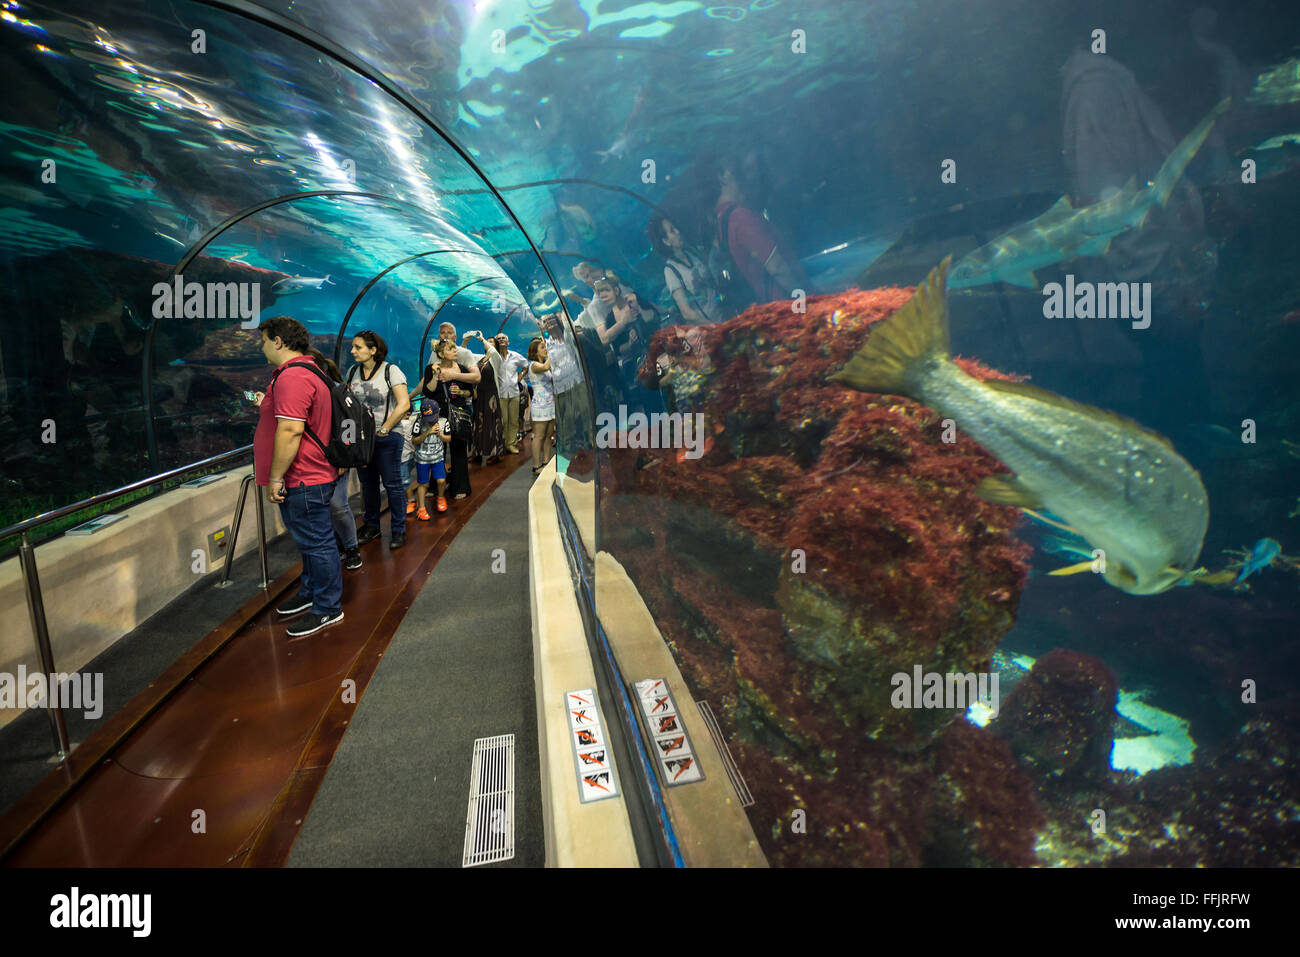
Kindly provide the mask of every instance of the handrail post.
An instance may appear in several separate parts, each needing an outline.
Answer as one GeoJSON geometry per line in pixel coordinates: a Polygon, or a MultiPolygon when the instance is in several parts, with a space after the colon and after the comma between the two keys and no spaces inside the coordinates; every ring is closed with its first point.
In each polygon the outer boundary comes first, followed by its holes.
{"type": "MultiPolygon", "coordinates": [[[[264,509],[264,494],[261,487],[254,486],[256,502],[256,513],[259,541],[259,547],[262,582],[261,588],[269,594],[269,583],[267,545],[264,509]]],[[[249,479],[254,478],[251,473],[249,479]]]]}
{"type": "Polygon", "coordinates": [[[224,561],[224,568],[221,582],[216,586],[220,588],[229,587],[232,567],[249,486],[253,479],[253,474],[251,473],[243,477],[237,499],[237,504],[232,524],[232,531],[224,561]]]}
{"type": "MultiPolygon", "coordinates": [[[[21,564],[30,618],[41,664],[46,675],[53,676],[57,674],[55,668],[41,592],[35,556],[26,531],[21,534],[20,550],[21,564]]],[[[47,706],[54,735],[58,761],[62,761],[67,757],[69,746],[67,731],[55,677],[50,677],[47,706]]]]}

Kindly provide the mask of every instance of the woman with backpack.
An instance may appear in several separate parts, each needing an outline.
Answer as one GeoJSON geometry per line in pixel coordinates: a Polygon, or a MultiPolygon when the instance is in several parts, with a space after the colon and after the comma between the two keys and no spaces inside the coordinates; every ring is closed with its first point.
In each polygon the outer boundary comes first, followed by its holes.
{"type": "Polygon", "coordinates": [[[676,307],[680,322],[695,324],[719,323],[726,319],[720,300],[715,280],[707,264],[698,252],[685,244],[681,234],[673,222],[660,214],[656,214],[649,222],[648,232],[652,247],[665,261],[664,275],[666,288],[676,307]]]}
{"type": "Polygon", "coordinates": [[[358,401],[371,411],[376,425],[374,453],[369,464],[359,470],[364,504],[363,528],[357,533],[357,542],[362,545],[380,536],[379,516],[380,510],[379,487],[381,480],[388,494],[390,515],[390,549],[401,548],[405,542],[406,509],[405,486],[401,472],[401,459],[404,441],[400,428],[410,408],[406,377],[398,367],[386,361],[388,346],[377,333],[367,330],[354,335],[350,351],[356,363],[348,372],[347,384],[358,401]]]}

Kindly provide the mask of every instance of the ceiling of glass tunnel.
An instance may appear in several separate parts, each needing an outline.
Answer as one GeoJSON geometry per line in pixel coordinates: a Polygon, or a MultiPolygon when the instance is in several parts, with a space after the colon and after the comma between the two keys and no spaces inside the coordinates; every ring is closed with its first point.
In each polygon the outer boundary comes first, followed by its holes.
{"type": "MultiPolygon", "coordinates": [[[[1058,91],[1051,83],[1027,90],[1024,76],[1055,77],[1100,8],[1122,37],[1124,3],[1045,5],[1023,0],[983,4],[939,0],[923,9],[908,0],[756,0],[724,4],[603,0],[133,0],[3,3],[2,50],[10,95],[0,106],[6,168],[0,257],[11,260],[71,249],[100,249],[173,265],[206,236],[205,254],[284,276],[330,277],[330,308],[341,312],[376,273],[424,251],[433,261],[391,271],[380,282],[406,290],[414,307],[433,306],[464,281],[496,273],[510,279],[537,313],[557,306],[537,249],[562,288],[580,258],[597,259],[654,297],[664,284],[645,232],[649,216],[660,208],[698,231],[713,200],[696,177],[700,157],[724,150],[738,157],[770,220],[790,238],[816,293],[845,288],[911,223],[963,202],[1062,191],[1058,91]],[[322,190],[340,195],[294,200],[251,215],[248,224],[209,238],[212,229],[269,201],[322,190]],[[963,185],[935,190],[937,163],[961,146],[963,185]],[[58,183],[34,185],[46,160],[58,164],[58,183]]],[[[1185,31],[1171,27],[1167,36],[1143,36],[1144,55],[1187,64],[1185,31]]],[[[1204,100],[1162,94],[1177,129],[1194,124],[1204,100]]],[[[490,305],[490,283],[463,292],[469,305],[490,305]]],[[[1164,3],[1171,23],[1187,16],[1176,3],[1164,3]]],[[[532,318],[522,310],[509,320],[518,332],[532,318]]]]}
{"type": "MultiPolygon", "coordinates": [[[[0,105],[8,165],[0,253],[7,260],[82,248],[171,266],[196,254],[267,271],[270,281],[295,276],[327,280],[326,297],[301,297],[293,305],[314,332],[325,332],[366,284],[392,266],[371,295],[403,298],[423,318],[469,279],[497,278],[466,289],[464,307],[490,302],[492,288],[529,285],[538,271],[531,245],[475,171],[425,121],[366,77],[272,26],[199,3],[128,2],[105,9],[100,3],[3,4],[5,76],[23,94],[0,105]],[[52,163],[54,181],[40,182],[45,163],[52,163]]],[[[420,336],[406,346],[414,355],[420,336]]]]}
{"type": "MultiPolygon", "coordinates": [[[[861,69],[862,57],[902,28],[893,4],[875,4],[869,39],[858,30],[827,30],[815,53],[802,59],[777,56],[772,38],[787,34],[795,8],[762,0],[743,6],[519,0],[331,3],[230,0],[25,3],[4,0],[4,58],[15,96],[0,107],[10,169],[0,255],[11,258],[78,248],[108,250],[170,265],[195,252],[285,276],[330,277],[330,291],[348,300],[377,274],[405,258],[427,252],[431,261],[396,268],[380,281],[404,289],[413,308],[426,310],[471,277],[507,276],[538,312],[557,307],[551,283],[533,251],[539,249],[562,286],[580,258],[598,258],[634,281],[652,274],[644,228],[651,212],[672,198],[702,148],[732,139],[737,120],[779,89],[796,101],[836,88],[861,69]],[[58,165],[53,189],[23,188],[47,159],[58,165]],[[653,145],[658,173],[646,174],[640,157],[653,145]],[[217,226],[243,215],[249,218],[212,236],[217,226]]],[[[799,236],[803,250],[864,239],[854,224],[829,222],[799,236]]],[[[815,20],[861,16],[844,5],[804,6],[815,20]]],[[[490,303],[492,283],[465,290],[466,305],[490,303]]],[[[511,326],[533,321],[524,309],[511,316],[511,326]]],[[[770,123],[762,136],[781,138],[781,123],[770,123]]],[[[314,332],[328,325],[306,308],[314,332]]]]}

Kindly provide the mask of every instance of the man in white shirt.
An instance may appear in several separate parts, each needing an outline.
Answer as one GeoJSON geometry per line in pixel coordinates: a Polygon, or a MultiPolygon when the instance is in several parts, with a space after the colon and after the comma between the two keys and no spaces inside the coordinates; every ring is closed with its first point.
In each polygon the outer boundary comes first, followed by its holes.
{"type": "Polygon", "coordinates": [[[490,344],[479,331],[466,334],[466,340],[473,336],[483,343],[487,356],[496,376],[497,391],[502,413],[503,430],[507,451],[512,454],[520,454],[517,446],[518,434],[520,397],[519,374],[527,370],[528,360],[519,353],[509,349],[509,338],[503,333],[496,335],[490,344]]]}
{"type": "Polygon", "coordinates": [[[547,345],[554,383],[557,448],[570,456],[579,447],[592,448],[594,444],[594,414],[577,350],[568,338],[564,322],[555,313],[544,320],[544,330],[548,333],[547,345]]]}
{"type": "MultiPolygon", "coordinates": [[[[478,359],[471,351],[462,344],[457,347],[457,362],[468,367],[475,367],[478,359]]],[[[448,322],[443,322],[439,328],[439,339],[456,343],[456,329],[454,325],[448,322]]]]}

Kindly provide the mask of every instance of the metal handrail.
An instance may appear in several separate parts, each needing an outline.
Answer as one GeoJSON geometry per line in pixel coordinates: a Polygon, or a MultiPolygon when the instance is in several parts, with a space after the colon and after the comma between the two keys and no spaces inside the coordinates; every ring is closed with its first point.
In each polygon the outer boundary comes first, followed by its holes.
{"type": "Polygon", "coordinates": [[[252,451],[251,444],[195,463],[155,475],[109,492],[101,493],[90,498],[37,515],[0,530],[0,542],[81,510],[95,506],[157,483],[186,474],[203,470],[243,456],[252,451]]]}
{"type": "MultiPolygon", "coordinates": [[[[249,473],[242,480],[237,498],[235,513],[232,522],[232,531],[225,558],[222,579],[216,587],[224,588],[229,586],[235,552],[248,492],[255,478],[255,473],[249,473]]],[[[263,590],[269,592],[269,583],[265,518],[263,508],[263,497],[259,489],[256,493],[256,516],[258,529],[260,558],[263,590]]]]}
{"type": "MultiPolygon", "coordinates": [[[[249,445],[205,460],[145,479],[106,493],[32,517],[0,531],[0,543],[15,535],[21,536],[19,552],[25,591],[36,648],[43,670],[50,675],[58,674],[50,641],[34,548],[28,534],[31,530],[70,514],[95,506],[168,479],[203,470],[247,454],[253,448],[249,445]]],[[[69,750],[69,741],[60,697],[51,688],[47,710],[53,734],[57,760],[65,760],[69,750]]],[[[266,588],[266,563],[265,538],[259,497],[259,530],[262,540],[262,563],[264,584],[266,588]]]]}
{"type": "MultiPolygon", "coordinates": [[[[21,533],[20,556],[28,607],[38,654],[45,675],[57,675],[39,583],[35,554],[25,530],[21,533]]],[[[67,756],[69,745],[66,725],[61,704],[62,698],[55,687],[47,689],[48,703],[47,710],[54,736],[57,758],[60,762],[67,756]]]]}

